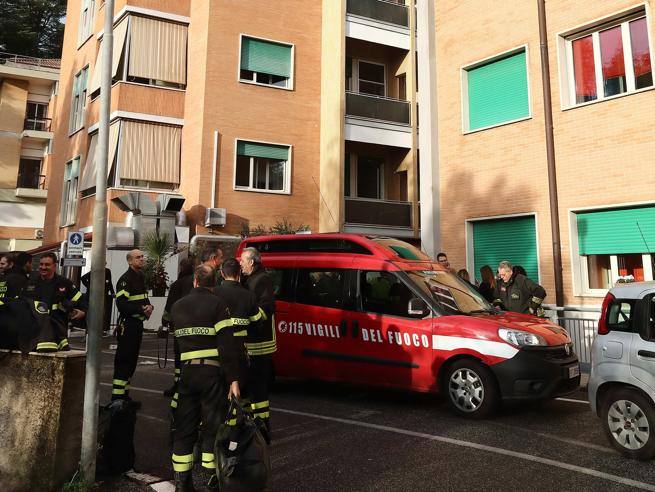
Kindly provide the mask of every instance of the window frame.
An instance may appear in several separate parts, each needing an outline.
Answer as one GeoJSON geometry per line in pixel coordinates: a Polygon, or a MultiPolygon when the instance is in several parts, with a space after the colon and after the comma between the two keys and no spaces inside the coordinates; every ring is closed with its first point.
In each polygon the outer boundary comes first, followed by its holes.
{"type": "Polygon", "coordinates": [[[73,78],[73,82],[71,106],[69,121],[69,136],[71,136],[85,127],[85,116],[87,104],[89,75],[89,64],[87,64],[75,74],[73,78]],[[81,77],[83,72],[85,72],[85,88],[80,92],[77,82],[81,77]]]}
{"type": "Polygon", "coordinates": [[[461,110],[461,122],[462,134],[466,135],[483,131],[532,119],[533,115],[532,108],[532,99],[530,69],[530,58],[529,45],[527,43],[508,49],[504,51],[467,64],[460,67],[460,88],[461,110]],[[469,126],[469,113],[468,72],[483,65],[489,64],[522,52],[525,51],[525,63],[528,104],[528,115],[523,117],[483,127],[472,129],[469,126]]]}
{"type": "MultiPolygon", "coordinates": [[[[577,224],[577,214],[583,212],[602,211],[621,208],[630,208],[651,205],[655,204],[650,201],[648,202],[625,203],[611,204],[599,207],[585,207],[568,209],[570,246],[569,247],[571,270],[572,274],[571,279],[573,290],[573,295],[577,297],[585,297],[604,298],[607,293],[610,289],[593,289],[589,288],[588,272],[588,261],[586,255],[579,254],[579,236],[577,224]]],[[[655,257],[655,251],[651,253],[642,253],[642,259],[644,267],[644,280],[655,280],[655,268],[652,263],[647,263],[646,256],[651,256],[655,257]],[[649,272],[650,266],[650,277],[648,276],[649,272]]],[[[612,278],[610,288],[614,286],[618,277],[618,266],[617,255],[610,254],[612,278]]]]}
{"type": "MultiPolygon", "coordinates": [[[[375,61],[364,59],[354,58],[353,61],[356,61],[356,70],[353,70],[352,74],[355,87],[355,92],[358,94],[362,94],[367,96],[376,97],[388,97],[387,69],[386,64],[375,61]],[[361,92],[360,87],[360,80],[361,82],[360,73],[360,63],[366,63],[372,65],[383,66],[383,84],[384,94],[381,96],[375,94],[365,93],[361,92]]],[[[378,82],[367,80],[364,79],[364,82],[380,85],[380,83],[378,82]]]]}
{"type": "Polygon", "coordinates": [[[237,64],[237,82],[247,84],[270,88],[292,91],[295,89],[295,44],[287,42],[243,33],[239,33],[237,64]],[[287,84],[285,87],[256,81],[258,72],[253,72],[254,76],[252,80],[245,79],[241,77],[241,57],[243,41],[243,37],[288,46],[291,48],[290,59],[291,67],[290,74],[287,80],[287,84]]]}
{"type": "Polygon", "coordinates": [[[356,311],[360,313],[372,314],[378,316],[390,317],[407,320],[418,320],[433,317],[435,312],[433,307],[433,303],[426,300],[422,292],[414,285],[412,281],[403,274],[405,272],[374,269],[358,269],[353,271],[355,275],[356,288],[355,293],[355,303],[356,311]],[[405,287],[413,294],[414,298],[417,298],[425,302],[428,308],[428,314],[421,317],[411,316],[408,314],[404,316],[365,310],[361,287],[362,274],[366,272],[380,272],[385,271],[393,275],[405,287]]]}
{"type": "Polygon", "coordinates": [[[68,227],[74,225],[77,220],[77,213],[80,196],[79,198],[80,193],[79,189],[81,165],[81,154],[79,154],[65,162],[64,173],[64,178],[62,184],[62,188],[60,214],[60,228],[68,227]],[[67,166],[71,166],[77,161],[77,171],[76,175],[65,178],[67,166]],[[70,185],[76,181],[77,183],[72,203],[72,207],[69,207],[69,202],[68,198],[71,194],[71,190],[70,185]]]}
{"type": "Polygon", "coordinates": [[[595,20],[589,23],[564,32],[557,35],[561,90],[560,93],[561,107],[563,111],[586,106],[655,89],[655,70],[653,52],[654,54],[651,21],[649,11],[645,4],[640,4],[639,6],[595,20]],[[609,96],[605,96],[599,35],[601,31],[605,31],[621,25],[623,55],[627,88],[625,92],[609,96]],[[597,98],[593,100],[580,103],[576,103],[576,97],[575,76],[572,43],[591,34],[594,53],[595,78],[597,98]],[[629,23],[644,18],[646,19],[649,51],[653,84],[636,90],[632,53],[632,44],[629,23]]]}
{"type": "Polygon", "coordinates": [[[96,9],[96,0],[82,0],[80,10],[80,14],[78,28],[78,40],[77,47],[78,51],[92,36],[93,38],[94,30],[95,14],[98,9],[96,9]]]}
{"type": "Polygon", "coordinates": [[[289,144],[272,142],[243,138],[235,138],[234,143],[233,183],[233,191],[253,192],[283,195],[291,195],[291,180],[293,153],[293,146],[289,144]],[[238,153],[238,141],[249,142],[261,144],[288,147],[288,158],[285,162],[284,175],[283,181],[284,185],[282,190],[273,190],[253,188],[254,170],[254,156],[249,156],[250,162],[249,187],[240,186],[236,185],[238,153]]]}

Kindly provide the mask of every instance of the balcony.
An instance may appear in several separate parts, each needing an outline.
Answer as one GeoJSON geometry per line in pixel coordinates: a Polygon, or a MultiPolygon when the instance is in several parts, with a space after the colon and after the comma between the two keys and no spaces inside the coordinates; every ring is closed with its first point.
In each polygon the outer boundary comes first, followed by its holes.
{"type": "Polygon", "coordinates": [[[61,61],[58,59],[51,59],[37,58],[2,52],[0,52],[0,77],[5,76],[25,80],[42,80],[54,82],[58,80],[61,61]]]}
{"type": "Polygon", "coordinates": [[[33,131],[50,132],[50,130],[52,119],[48,118],[26,118],[24,122],[24,130],[33,131]]]}
{"type": "Polygon", "coordinates": [[[38,198],[43,199],[47,198],[46,180],[46,176],[41,174],[36,174],[29,169],[24,167],[19,170],[15,194],[17,197],[28,198],[38,198]]]}
{"type": "Polygon", "coordinates": [[[412,224],[412,206],[411,202],[345,197],[345,221],[347,225],[356,225],[372,227],[398,228],[407,229],[411,232],[412,224]]]}
{"type": "Polygon", "coordinates": [[[347,91],[346,94],[346,115],[348,116],[378,120],[391,123],[410,126],[410,102],[391,98],[347,91]]]}
{"type": "Polygon", "coordinates": [[[353,15],[370,19],[407,28],[409,27],[409,11],[407,6],[395,2],[382,0],[347,0],[347,13],[353,15]]]}

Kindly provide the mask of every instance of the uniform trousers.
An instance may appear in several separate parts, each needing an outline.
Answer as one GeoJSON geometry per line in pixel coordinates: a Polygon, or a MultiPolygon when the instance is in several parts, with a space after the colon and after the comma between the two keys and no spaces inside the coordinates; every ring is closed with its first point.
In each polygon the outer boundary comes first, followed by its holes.
{"type": "Polygon", "coordinates": [[[117,349],[115,354],[112,396],[112,399],[128,398],[129,392],[129,382],[136,369],[143,333],[143,322],[135,318],[126,318],[122,323],[122,331],[119,326],[117,334],[117,349]]]}
{"type": "Polygon", "coordinates": [[[173,467],[175,472],[184,472],[193,469],[193,448],[197,441],[199,431],[201,435],[202,463],[203,467],[210,470],[215,470],[216,466],[213,449],[216,433],[220,424],[224,420],[228,405],[227,394],[228,389],[221,368],[215,366],[182,364],[178,387],[178,394],[177,407],[173,415],[173,467]]]}
{"type": "Polygon", "coordinates": [[[270,428],[269,418],[270,414],[269,409],[269,394],[270,386],[273,375],[272,355],[257,355],[255,356],[250,356],[246,386],[244,393],[250,401],[253,417],[261,419],[269,432],[270,428]]]}

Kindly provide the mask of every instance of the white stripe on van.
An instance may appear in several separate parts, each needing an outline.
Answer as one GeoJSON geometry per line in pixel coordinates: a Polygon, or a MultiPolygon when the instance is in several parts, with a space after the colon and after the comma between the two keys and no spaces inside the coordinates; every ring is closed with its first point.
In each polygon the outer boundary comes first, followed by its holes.
{"type": "Polygon", "coordinates": [[[513,357],[519,350],[504,342],[500,342],[460,337],[450,336],[433,335],[432,340],[432,349],[437,350],[450,351],[460,349],[469,349],[474,350],[481,354],[509,359],[513,357]]]}

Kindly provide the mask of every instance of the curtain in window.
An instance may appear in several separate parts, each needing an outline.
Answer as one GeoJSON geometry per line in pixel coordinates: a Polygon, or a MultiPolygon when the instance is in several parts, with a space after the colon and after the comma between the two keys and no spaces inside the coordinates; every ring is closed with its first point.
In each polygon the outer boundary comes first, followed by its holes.
{"type": "Polygon", "coordinates": [[[181,128],[177,127],[144,122],[130,121],[122,121],[121,130],[121,136],[119,152],[120,174],[121,179],[139,180],[179,184],[181,139],[181,128]]]}
{"type": "Polygon", "coordinates": [[[592,36],[590,35],[583,38],[578,39],[572,42],[574,64],[576,99],[578,103],[596,99],[597,96],[596,87],[594,55],[592,36]]]}
{"type": "Polygon", "coordinates": [[[186,85],[187,27],[179,24],[141,17],[132,17],[130,30],[131,34],[128,74],[131,76],[157,80],[184,85],[186,85]]]}
{"type": "MultiPolygon", "coordinates": [[[[89,151],[87,156],[81,183],[80,190],[83,191],[96,186],[96,179],[97,171],[96,156],[98,137],[98,133],[93,133],[89,146],[89,151]]],[[[110,174],[117,151],[119,131],[120,129],[120,121],[115,121],[110,125],[109,134],[108,162],[107,171],[107,177],[110,174]]]]}
{"type": "Polygon", "coordinates": [[[288,161],[289,147],[287,146],[274,145],[261,143],[244,141],[237,141],[237,154],[252,157],[259,157],[282,161],[288,161]]]}
{"type": "MultiPolygon", "coordinates": [[[[113,33],[112,62],[112,78],[117,76],[118,68],[126,42],[129,24],[129,18],[127,18],[114,27],[113,33]]],[[[90,93],[92,94],[100,89],[101,79],[102,53],[102,41],[101,41],[94,69],[90,93]]]]}
{"type": "Polygon", "coordinates": [[[243,37],[241,49],[241,69],[255,72],[259,72],[282,77],[289,78],[291,74],[291,46],[266,41],[247,37],[243,37]]]}

